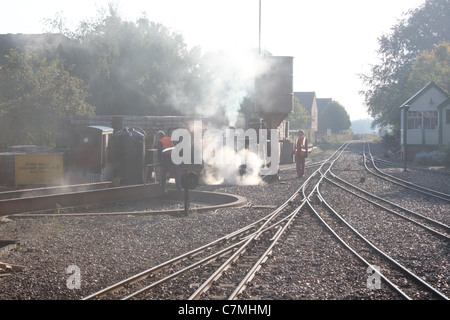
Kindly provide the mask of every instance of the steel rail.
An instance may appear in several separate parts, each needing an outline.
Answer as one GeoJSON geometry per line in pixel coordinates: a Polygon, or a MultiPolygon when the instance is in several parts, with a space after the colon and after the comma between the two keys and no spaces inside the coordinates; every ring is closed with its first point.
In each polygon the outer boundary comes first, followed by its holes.
{"type": "MultiPolygon", "coordinates": [[[[191,256],[199,254],[201,252],[218,245],[222,243],[245,233],[259,224],[261,224],[272,216],[274,212],[279,212],[282,210],[279,208],[262,218],[238,230],[224,236],[205,245],[188,252],[144,271],[121,281],[106,288],[92,294],[82,299],[85,300],[89,300],[93,298],[105,295],[108,293],[115,291],[127,284],[138,281],[140,279],[146,278],[150,274],[158,271],[166,267],[182,260],[184,260],[191,256]]],[[[295,197],[294,193],[282,206],[283,208],[289,204],[295,197]]],[[[262,232],[266,232],[265,228],[262,232]]]]}
{"type": "MultiPolygon", "coordinates": [[[[415,167],[408,166],[408,168],[413,170],[420,171],[428,173],[446,175],[450,175],[450,172],[448,171],[440,171],[431,169],[415,167]]],[[[395,165],[395,166],[400,168],[403,167],[403,164],[398,163],[381,159],[377,157],[373,157],[374,161],[383,163],[387,165],[395,165]]]]}
{"type": "Polygon", "coordinates": [[[366,159],[366,155],[364,153],[363,158],[364,165],[368,172],[380,178],[408,189],[418,192],[425,195],[431,196],[438,199],[446,201],[450,201],[450,198],[448,198],[442,197],[434,193],[436,191],[432,190],[430,191],[432,192],[425,191],[422,187],[412,183],[404,181],[405,182],[398,181],[395,179],[386,177],[387,174],[381,173],[383,174],[378,174],[374,172],[371,171],[368,167],[366,163],[367,161],[371,161],[366,159]]]}
{"type": "Polygon", "coordinates": [[[450,194],[448,194],[435,190],[418,185],[391,175],[381,171],[376,165],[370,148],[370,144],[368,144],[369,154],[371,158],[371,161],[375,169],[380,173],[393,179],[407,184],[412,185],[420,189],[422,189],[428,192],[434,193],[443,197],[448,201],[450,201],[450,194]]]}
{"type": "Polygon", "coordinates": [[[360,191],[361,192],[366,194],[379,200],[389,204],[420,218],[421,218],[431,223],[446,229],[450,231],[450,226],[438,221],[425,216],[410,210],[397,204],[390,201],[377,196],[361,188],[356,186],[341,178],[335,174],[330,170],[329,172],[332,176],[334,178],[360,191]]]}
{"type": "MultiPolygon", "coordinates": [[[[251,281],[271,253],[274,247],[278,242],[289,226],[291,226],[293,222],[297,215],[306,203],[305,201],[307,198],[305,194],[305,188],[311,178],[326,164],[330,162],[329,160],[339,149],[343,147],[342,151],[341,151],[337,157],[338,159],[342,153],[347,147],[349,143],[347,143],[344,147],[342,145],[328,160],[322,162],[319,169],[318,169],[302,184],[301,189],[304,197],[301,203],[293,212],[289,217],[289,221],[281,228],[271,240],[272,241],[270,245],[253,266],[235,289],[228,299],[231,300],[236,299],[239,294],[245,289],[247,284],[251,281]]],[[[333,164],[335,160],[331,162],[333,164]]],[[[312,194],[314,191],[314,187],[313,189],[312,194]]]]}
{"type": "Polygon", "coordinates": [[[219,279],[224,271],[228,269],[240,256],[247,248],[262,232],[265,228],[272,220],[276,218],[278,214],[275,214],[271,217],[258,229],[253,237],[249,237],[241,246],[238,250],[237,250],[220,266],[216,270],[207,280],[202,283],[199,287],[187,300],[195,300],[199,299],[201,295],[205,292],[211,287],[212,283],[219,279]]]}
{"type": "MultiPolygon", "coordinates": [[[[142,288],[135,292],[129,295],[121,300],[127,300],[138,295],[143,293],[151,289],[157,285],[161,284],[185,272],[206,264],[227,252],[232,250],[239,245],[240,245],[250,237],[254,236],[258,236],[262,233],[266,232],[273,228],[275,228],[286,220],[291,219],[293,214],[292,213],[286,217],[274,224],[266,228],[260,232],[255,232],[251,234],[246,236],[238,242],[233,244],[225,248],[218,252],[212,254],[195,263],[190,265],[163,278],[142,288]]],[[[227,238],[231,238],[228,234],[227,238]]],[[[230,234],[234,237],[236,235],[230,234]]]]}
{"type": "Polygon", "coordinates": [[[331,212],[332,212],[348,227],[361,239],[375,250],[384,257],[394,264],[399,268],[408,274],[421,284],[425,286],[434,293],[444,299],[449,300],[445,295],[437,290],[415,274],[385,253],[362,235],[352,226],[344,219],[328,204],[320,193],[320,189],[317,187],[317,192],[320,196],[321,201],[328,207],[331,212]]]}
{"type": "MultiPolygon", "coordinates": [[[[310,202],[308,201],[308,205],[318,218],[334,236],[349,250],[359,259],[363,262],[366,266],[371,267],[372,265],[360,255],[341,238],[324,220],[320,215],[314,208],[310,202]]],[[[375,268],[373,268],[374,272],[376,273],[384,280],[396,291],[399,293],[408,300],[412,300],[410,297],[394,284],[380,272],[375,268]]]]}
{"type": "Polygon", "coordinates": [[[245,289],[247,284],[252,280],[255,275],[259,270],[264,262],[267,260],[268,256],[272,253],[273,249],[289,226],[290,226],[305,203],[303,200],[301,205],[297,207],[291,215],[289,221],[281,228],[279,230],[274,237],[270,239],[271,243],[264,253],[260,257],[231,294],[228,299],[233,300],[245,289]]]}
{"type": "MultiPolygon", "coordinates": [[[[227,252],[232,250],[239,245],[240,245],[250,237],[254,236],[258,236],[262,233],[266,232],[273,228],[275,228],[286,220],[291,218],[293,214],[292,213],[286,217],[274,224],[270,226],[259,232],[255,232],[251,234],[246,236],[237,243],[232,244],[218,252],[212,254],[195,263],[190,265],[163,278],[127,296],[122,300],[126,300],[136,296],[149,290],[157,285],[161,284],[187,271],[194,269],[211,261],[222,255],[227,252]]],[[[231,234],[226,236],[228,238],[235,237],[235,234],[231,234]]]]}
{"type": "MultiPolygon", "coordinates": [[[[238,230],[224,236],[201,247],[195,249],[158,265],[153,267],[133,276],[119,282],[86,297],[82,300],[88,300],[97,297],[105,295],[108,293],[115,291],[127,284],[135,282],[139,280],[148,277],[152,273],[156,272],[170,265],[172,265],[180,261],[185,260],[215,246],[249,232],[253,228],[267,220],[274,212],[238,230]]],[[[254,235],[256,236],[267,231],[272,227],[262,230],[257,233],[255,232],[244,238],[246,239],[250,236],[254,235]]],[[[289,203],[289,199],[288,201],[283,205],[287,205],[289,203]]],[[[279,207],[275,212],[278,212],[279,207]]],[[[234,246],[232,244],[229,248],[234,246]]],[[[149,285],[149,289],[151,288],[149,285]]],[[[273,225],[276,226],[277,224],[273,225]]]]}
{"type": "MultiPolygon", "coordinates": [[[[235,262],[251,243],[259,237],[257,236],[250,238],[226,261],[204,282],[199,287],[189,298],[189,300],[195,300],[200,298],[201,294],[207,291],[211,286],[213,282],[220,278],[224,271],[230,267],[233,262],[235,262]]],[[[308,182],[315,173],[313,173],[302,185],[284,204],[290,203],[290,199],[296,198],[300,192],[303,191],[308,182]]],[[[245,281],[254,277],[247,273],[247,274],[238,286],[238,287],[242,287],[246,283],[245,281]]],[[[262,257],[258,261],[260,262],[265,261],[265,255],[266,257],[271,250],[266,250],[262,257]]],[[[234,299],[237,293],[243,291],[239,288],[236,288],[235,292],[232,295],[234,299]]],[[[271,221],[277,215],[273,215],[261,228],[261,229],[271,221]]],[[[342,146],[334,152],[329,158],[330,159],[337,153],[342,146]]],[[[259,266],[255,266],[251,270],[252,273],[259,266]]],[[[315,172],[319,171],[321,167],[326,163],[324,162],[315,172]]],[[[303,202],[305,198],[301,201],[303,202]]]]}
{"type": "MultiPolygon", "coordinates": [[[[335,237],[360,260],[369,267],[373,266],[360,255],[350,246],[331,228],[314,208],[309,199],[307,201],[308,205],[317,217],[335,237]]],[[[383,279],[397,292],[408,300],[413,300],[409,296],[396,286],[380,272],[377,269],[373,268],[374,272],[376,273],[383,279]]],[[[319,180],[314,189],[316,191],[318,199],[322,202],[326,203],[325,199],[322,196],[320,192],[319,186],[322,181],[326,176],[327,173],[331,171],[331,169],[334,164],[334,161],[324,174],[320,171],[321,176],[319,180]]]]}
{"type": "MultiPolygon", "coordinates": [[[[266,232],[270,229],[276,227],[284,221],[292,217],[292,213],[288,216],[268,227],[264,227],[272,218],[274,216],[281,212],[287,206],[298,196],[302,186],[297,191],[290,196],[283,204],[266,216],[240,229],[210,243],[186,253],[130,277],[92,294],[82,299],[85,300],[89,300],[94,298],[103,296],[107,294],[118,290],[128,284],[136,282],[147,277],[151,274],[169,266],[196,255],[210,248],[218,245],[230,239],[249,232],[250,229],[254,228],[260,224],[264,224],[257,231],[249,235],[239,242],[237,243],[239,244],[251,238],[257,239],[261,234],[266,232]]],[[[180,270],[174,274],[168,276],[158,281],[157,283],[151,284],[137,293],[141,293],[149,289],[182,273],[180,270]]],[[[212,255],[201,260],[205,263],[209,259],[215,259],[215,256],[221,254],[212,254],[212,255]]],[[[187,267],[182,270],[196,268],[202,263],[198,262],[193,265],[187,267]]],[[[234,244],[222,250],[223,251],[228,251],[235,247],[238,244],[234,244]]],[[[333,157],[339,150],[342,146],[341,145],[329,158],[333,157]]],[[[133,294],[126,297],[127,299],[137,294],[133,294]]],[[[327,161],[321,161],[322,165],[327,161]]]]}
{"type": "MultiPolygon", "coordinates": [[[[327,177],[324,177],[327,181],[344,190],[382,209],[398,216],[423,228],[448,241],[450,237],[426,226],[419,222],[409,218],[380,204],[375,202],[356,193],[344,187],[333,181],[327,177]]],[[[352,187],[365,194],[374,198],[378,200],[389,204],[397,208],[426,221],[446,229],[448,231],[450,231],[450,227],[440,222],[427,217],[412,211],[368,192],[355,186],[340,178],[335,175],[330,171],[329,173],[335,178],[352,187]]]]}
{"type": "Polygon", "coordinates": [[[146,270],[138,274],[132,276],[110,286],[94,293],[82,299],[83,300],[89,300],[96,297],[102,296],[119,289],[125,285],[139,280],[149,276],[150,274],[158,271],[168,266],[183,260],[187,259],[196,255],[204,251],[220,244],[241,234],[243,234],[266,218],[261,218],[261,219],[232,233],[231,233],[220,238],[205,245],[169,260],[146,270]]]}
{"type": "MultiPolygon", "coordinates": [[[[305,204],[305,197],[299,206],[288,216],[289,220],[279,229],[275,236],[270,239],[271,243],[269,246],[256,262],[253,266],[244,277],[232,293],[228,298],[230,300],[236,299],[239,294],[245,290],[246,286],[253,278],[260,269],[263,263],[267,260],[269,255],[272,253],[273,249],[287,229],[292,223],[298,214],[305,204]]],[[[301,186],[303,191],[307,183],[305,183],[301,186]]]]}
{"type": "MultiPolygon", "coordinates": [[[[323,179],[327,179],[326,174],[330,172],[334,162],[330,167],[329,167],[325,173],[320,172],[321,178],[317,184],[315,190],[317,191],[317,195],[320,201],[326,205],[329,209],[360,238],[383,256],[403,270],[409,274],[419,282],[424,285],[432,291],[443,299],[448,300],[448,298],[417,276],[397,262],[375,246],[342,218],[326,201],[321,194],[319,189],[320,183],[323,179]]],[[[313,207],[308,198],[307,200],[308,204],[313,211],[316,215],[335,236],[361,260],[369,266],[372,266],[352,248],[341,238],[337,234],[323,219],[317,212],[313,207]]],[[[390,281],[383,275],[375,269],[373,270],[381,276],[391,287],[409,300],[412,300],[407,295],[390,281]]]]}
{"type": "Polygon", "coordinates": [[[121,300],[128,300],[151,289],[152,288],[169,280],[176,277],[181,274],[185,272],[196,268],[204,264],[212,261],[234,249],[243,243],[246,240],[243,240],[219,251],[209,256],[202,259],[197,262],[179,270],[163,278],[144,287],[126,296],[121,300]]]}
{"type": "Polygon", "coordinates": [[[364,146],[364,150],[363,154],[364,158],[364,164],[367,170],[373,174],[379,177],[407,188],[411,189],[436,198],[446,201],[450,201],[450,194],[443,193],[438,191],[427,188],[404,180],[393,176],[383,172],[376,166],[371,153],[370,149],[370,145],[368,145],[369,153],[370,158],[371,156],[371,162],[375,170],[381,174],[381,176],[369,170],[366,164],[365,143],[364,146]]]}
{"type": "MultiPolygon", "coordinates": [[[[328,159],[320,161],[314,162],[313,162],[305,164],[305,169],[308,168],[308,169],[314,167],[319,166],[329,161],[328,159]]],[[[295,163],[291,163],[291,164],[280,166],[279,171],[295,170],[295,163]]]]}

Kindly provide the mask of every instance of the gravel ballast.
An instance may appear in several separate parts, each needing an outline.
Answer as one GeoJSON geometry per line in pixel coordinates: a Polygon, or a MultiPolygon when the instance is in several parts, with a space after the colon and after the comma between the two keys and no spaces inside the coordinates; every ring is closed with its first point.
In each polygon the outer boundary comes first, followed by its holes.
{"type": "MultiPolygon", "coordinates": [[[[240,195],[247,198],[249,204],[240,208],[227,208],[199,213],[193,212],[187,217],[163,215],[67,216],[63,213],[47,216],[30,218],[9,216],[0,220],[0,240],[20,240],[20,245],[13,249],[0,253],[0,262],[23,266],[25,270],[15,271],[0,277],[0,300],[42,300],[79,299],[160,263],[203,245],[240,228],[270,213],[274,207],[282,204],[306,179],[297,179],[294,166],[286,166],[280,172],[280,181],[254,186],[223,185],[215,186],[200,185],[197,189],[240,195]],[[80,272],[81,279],[80,288],[70,288],[67,281],[71,275],[71,266],[76,266],[80,272]]],[[[305,210],[297,219],[293,236],[278,246],[242,297],[244,299],[307,300],[326,299],[334,300],[351,299],[402,299],[385,286],[375,291],[367,288],[367,267],[362,264],[329,232],[312,212],[305,210]]],[[[320,190],[327,202],[356,228],[383,250],[402,262],[445,294],[450,297],[448,280],[450,255],[447,242],[432,236],[421,228],[381,211],[325,182],[320,190]]],[[[353,143],[342,155],[331,171],[339,177],[366,190],[449,225],[450,204],[441,201],[431,200],[419,195],[413,196],[402,188],[381,180],[367,172],[362,163],[362,143],[353,143]],[[362,184],[361,177],[366,177],[362,184]]],[[[391,167],[385,171],[406,180],[419,181],[421,185],[450,194],[448,175],[412,170],[404,172],[400,162],[398,167],[391,167]]],[[[328,150],[312,156],[307,161],[319,161],[329,156],[335,150],[328,150]]],[[[371,145],[372,153],[383,158],[383,148],[378,145],[371,145]]],[[[139,203],[137,210],[145,209],[145,203],[139,203]]],[[[317,168],[307,168],[308,175],[317,168]]],[[[131,204],[128,211],[134,210],[131,204]]]]}

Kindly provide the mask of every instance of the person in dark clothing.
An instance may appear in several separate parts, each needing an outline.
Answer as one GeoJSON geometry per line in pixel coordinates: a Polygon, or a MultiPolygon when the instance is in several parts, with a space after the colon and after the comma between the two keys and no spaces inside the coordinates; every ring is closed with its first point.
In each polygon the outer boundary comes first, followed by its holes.
{"type": "Polygon", "coordinates": [[[304,132],[303,130],[299,130],[298,132],[298,136],[295,141],[294,146],[294,152],[296,165],[297,175],[299,177],[303,177],[305,172],[305,160],[308,156],[308,139],[304,136],[304,132]]]}
{"type": "Polygon", "coordinates": [[[157,149],[158,161],[160,162],[162,170],[160,182],[161,187],[165,192],[166,188],[166,179],[167,173],[171,170],[174,175],[177,189],[181,191],[180,172],[179,166],[173,163],[171,155],[172,151],[176,148],[174,144],[170,137],[166,136],[162,130],[157,133],[157,143],[156,147],[157,149]]]}

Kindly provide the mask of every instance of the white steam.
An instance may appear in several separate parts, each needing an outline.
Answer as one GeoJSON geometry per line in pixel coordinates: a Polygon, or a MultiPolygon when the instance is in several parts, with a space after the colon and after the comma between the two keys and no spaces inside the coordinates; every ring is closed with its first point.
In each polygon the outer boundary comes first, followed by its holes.
{"type": "Polygon", "coordinates": [[[201,63],[200,83],[202,83],[197,99],[193,102],[193,97],[186,91],[179,88],[171,87],[169,90],[168,104],[183,113],[190,112],[206,118],[210,117],[221,116],[226,118],[229,126],[235,126],[239,117],[239,111],[244,98],[252,95],[254,91],[255,79],[258,75],[267,70],[253,52],[234,50],[236,51],[206,53],[202,58],[201,63]]]}
{"type": "MultiPolygon", "coordinates": [[[[244,98],[252,96],[255,89],[255,79],[267,70],[269,66],[253,52],[236,50],[232,52],[218,52],[205,54],[202,59],[202,77],[203,85],[200,92],[200,99],[192,104],[192,96],[188,96],[184,90],[177,90],[173,88],[169,95],[170,99],[169,103],[175,108],[184,113],[189,111],[211,121],[218,120],[215,124],[210,123],[211,127],[226,124],[217,130],[225,131],[227,127],[239,126],[240,110],[244,98]]],[[[203,179],[206,184],[216,185],[220,184],[243,185],[256,185],[262,183],[261,172],[264,162],[258,154],[257,150],[249,149],[238,149],[223,145],[223,140],[216,135],[211,137],[203,136],[202,141],[203,179]],[[245,170],[242,169],[241,165],[245,165],[245,170]]]]}
{"type": "Polygon", "coordinates": [[[234,126],[236,123],[241,104],[243,100],[247,95],[254,90],[254,79],[255,75],[254,62],[254,56],[246,52],[234,52],[230,53],[220,52],[221,53],[210,54],[205,57],[205,66],[210,74],[213,82],[209,84],[208,91],[204,94],[205,99],[202,104],[198,106],[201,110],[210,110],[214,113],[216,108],[221,109],[228,120],[230,126],[234,126]]]}
{"type": "Polygon", "coordinates": [[[202,141],[202,158],[204,166],[203,171],[203,179],[206,184],[216,185],[220,184],[239,185],[256,185],[262,183],[261,170],[264,164],[264,160],[265,149],[260,149],[256,143],[257,137],[257,132],[252,129],[245,131],[239,128],[237,131],[228,129],[225,132],[218,129],[208,129],[203,136],[202,141]]]}
{"type": "Polygon", "coordinates": [[[238,151],[228,148],[222,148],[222,156],[227,159],[226,163],[218,163],[216,156],[213,156],[204,154],[204,162],[203,179],[206,184],[215,185],[223,184],[238,185],[257,185],[262,183],[260,172],[263,162],[257,154],[246,149],[238,151]],[[240,169],[241,165],[245,165],[245,169],[240,169]],[[244,172],[240,172],[240,170],[244,170],[244,172]]]}

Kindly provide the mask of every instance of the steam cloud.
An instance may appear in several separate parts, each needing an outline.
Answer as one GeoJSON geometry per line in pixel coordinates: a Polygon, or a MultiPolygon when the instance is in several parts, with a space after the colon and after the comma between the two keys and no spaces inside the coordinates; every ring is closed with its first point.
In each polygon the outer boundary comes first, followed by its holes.
{"type": "Polygon", "coordinates": [[[205,163],[203,177],[205,183],[212,185],[226,184],[235,185],[257,185],[262,183],[262,179],[260,175],[260,169],[264,163],[256,153],[246,150],[236,151],[225,147],[223,151],[225,157],[229,157],[234,159],[234,162],[224,165],[218,165],[212,162],[212,158],[209,156],[204,156],[205,163]],[[244,175],[239,174],[241,165],[246,164],[244,175]]]}
{"type": "MultiPolygon", "coordinates": [[[[209,135],[205,134],[202,141],[203,147],[203,161],[204,165],[203,176],[205,183],[213,185],[223,184],[240,185],[253,185],[260,184],[262,181],[260,174],[260,170],[264,162],[258,155],[256,147],[247,149],[235,145],[234,136],[231,145],[228,140],[226,145],[219,135],[209,135]]],[[[220,130],[215,131],[220,133],[220,130]]]]}
{"type": "Polygon", "coordinates": [[[191,97],[186,97],[187,93],[183,90],[172,87],[169,94],[168,104],[183,113],[193,110],[193,113],[205,117],[224,116],[227,121],[229,126],[234,126],[238,125],[239,113],[244,98],[252,95],[254,91],[255,79],[258,75],[265,71],[267,67],[258,60],[253,52],[236,50],[232,52],[214,52],[205,54],[202,59],[202,68],[205,73],[202,86],[199,100],[192,102],[191,97]]]}
{"type": "MultiPolygon", "coordinates": [[[[186,102],[191,101],[182,90],[172,90],[169,103],[177,109],[185,113],[187,109],[193,108],[195,114],[208,118],[220,115],[225,117],[226,122],[209,123],[208,126],[224,132],[228,126],[242,126],[239,122],[239,112],[244,98],[251,95],[254,91],[255,79],[269,68],[251,52],[238,50],[233,52],[227,52],[209,53],[203,57],[203,65],[210,79],[202,89],[201,95],[202,99],[193,106],[187,106],[186,102]]],[[[223,184],[240,185],[254,185],[263,183],[260,173],[264,160],[254,151],[246,149],[238,150],[228,147],[222,147],[220,156],[231,161],[224,163],[216,161],[218,155],[203,151],[203,179],[205,183],[213,185],[223,184]],[[245,172],[239,172],[242,165],[245,165],[245,172]]],[[[217,142],[203,136],[203,150],[214,149],[213,145],[217,142]]]]}

